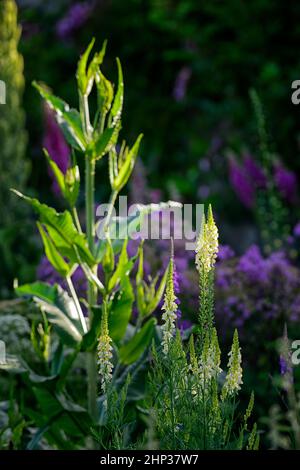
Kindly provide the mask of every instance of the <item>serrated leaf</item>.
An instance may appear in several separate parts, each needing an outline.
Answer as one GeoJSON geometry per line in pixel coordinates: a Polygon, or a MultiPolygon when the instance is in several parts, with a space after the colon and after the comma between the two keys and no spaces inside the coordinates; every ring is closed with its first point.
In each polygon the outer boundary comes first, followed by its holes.
{"type": "Polygon", "coordinates": [[[59,213],[45,204],[40,203],[37,199],[26,196],[15,190],[13,192],[31,204],[38,213],[40,217],[40,221],[47,230],[54,244],[62,256],[66,256],[71,262],[80,264],[84,262],[90,266],[94,266],[95,261],[88,247],[88,243],[84,234],[78,232],[74,224],[70,212],[66,211],[59,213]]]}

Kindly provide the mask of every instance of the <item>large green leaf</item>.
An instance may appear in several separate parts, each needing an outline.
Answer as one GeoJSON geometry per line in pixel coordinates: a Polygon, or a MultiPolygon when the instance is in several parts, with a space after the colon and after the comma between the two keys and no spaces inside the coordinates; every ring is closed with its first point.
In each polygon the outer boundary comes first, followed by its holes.
{"type": "Polygon", "coordinates": [[[80,115],[78,111],[70,108],[68,104],[61,99],[50,93],[48,89],[44,86],[33,81],[33,84],[40,94],[46,101],[51,108],[55,111],[57,121],[61,128],[69,144],[74,148],[78,150],[84,151],[86,147],[85,139],[82,127],[80,115]]]}
{"type": "Polygon", "coordinates": [[[41,237],[43,241],[45,252],[47,258],[56,271],[63,277],[65,277],[69,274],[72,267],[68,265],[64,259],[60,254],[46,231],[44,229],[42,225],[38,221],[37,224],[41,237]]]}
{"type": "Polygon", "coordinates": [[[114,342],[118,342],[122,340],[125,334],[127,327],[132,315],[132,310],[134,299],[134,293],[130,281],[128,277],[124,277],[121,283],[120,289],[115,296],[112,302],[108,308],[109,314],[108,321],[110,334],[114,342]]]}
{"type": "Polygon", "coordinates": [[[28,409],[24,410],[39,428],[28,445],[26,449],[35,449],[43,435],[46,435],[50,442],[62,449],[70,449],[75,448],[75,442],[71,442],[74,439],[84,440],[84,436],[88,433],[92,422],[86,410],[72,401],[64,394],[50,391],[45,388],[41,388],[33,387],[33,392],[37,401],[40,412],[36,413],[28,409]]]}
{"type": "Polygon", "coordinates": [[[125,240],[120,254],[116,268],[108,283],[108,291],[110,292],[125,276],[128,277],[131,271],[136,260],[136,256],[131,258],[130,260],[128,259],[127,248],[127,240],[125,240]]]}
{"type": "Polygon", "coordinates": [[[43,282],[38,281],[30,284],[25,284],[16,288],[15,291],[19,296],[24,296],[37,297],[47,302],[55,304],[57,297],[57,286],[48,284],[43,282]]]}
{"type": "MultiPolygon", "coordinates": [[[[115,343],[119,343],[123,338],[126,332],[127,327],[132,315],[132,308],[134,300],[134,293],[129,278],[124,277],[120,286],[120,289],[115,293],[113,298],[108,305],[108,327],[110,336],[115,343]]],[[[93,317],[89,331],[84,335],[81,346],[81,351],[93,350],[97,344],[97,340],[101,332],[102,307],[97,307],[93,309],[93,317]]]]}
{"type": "Polygon", "coordinates": [[[54,326],[57,333],[65,344],[73,346],[82,340],[82,336],[78,329],[77,325],[61,310],[56,306],[40,300],[36,302],[42,310],[44,312],[45,312],[50,323],[54,326]]]}
{"type": "Polygon", "coordinates": [[[133,336],[129,341],[120,348],[119,353],[120,362],[127,365],[131,364],[139,359],[139,358],[150,344],[152,340],[155,328],[156,320],[155,318],[150,318],[143,326],[140,331],[133,336]]]}
{"type": "Polygon", "coordinates": [[[16,289],[16,293],[20,296],[28,296],[32,297],[34,301],[45,313],[49,321],[54,327],[57,333],[65,344],[74,346],[81,341],[82,337],[80,330],[80,326],[77,320],[76,308],[72,299],[65,291],[58,286],[49,286],[48,284],[40,282],[37,282],[21,286],[16,289]]]}
{"type": "Polygon", "coordinates": [[[80,264],[85,261],[90,266],[94,266],[95,261],[88,247],[88,243],[84,234],[78,232],[73,222],[72,215],[67,211],[60,213],[56,212],[53,208],[39,202],[37,199],[28,197],[15,190],[13,190],[18,196],[30,203],[40,216],[40,221],[46,228],[52,240],[62,256],[66,256],[71,262],[80,264]]]}

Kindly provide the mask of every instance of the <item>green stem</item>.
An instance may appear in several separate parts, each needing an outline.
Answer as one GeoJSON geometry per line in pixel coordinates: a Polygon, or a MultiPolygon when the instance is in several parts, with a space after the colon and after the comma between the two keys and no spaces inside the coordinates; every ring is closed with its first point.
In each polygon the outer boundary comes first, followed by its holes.
{"type": "Polygon", "coordinates": [[[108,230],[108,228],[112,215],[112,214],[116,200],[116,199],[118,195],[118,191],[114,190],[111,194],[108,206],[108,210],[103,227],[103,231],[105,234],[108,230]]]}
{"type": "MultiPolygon", "coordinates": [[[[95,168],[95,163],[87,155],[85,158],[85,193],[86,215],[86,226],[87,238],[90,251],[94,254],[95,225],[94,214],[94,190],[95,168]]],[[[90,414],[93,419],[96,419],[97,413],[97,372],[95,352],[93,351],[87,353],[87,367],[88,389],[88,409],[90,414]]],[[[80,96],[80,108],[84,126],[85,135],[88,142],[91,140],[91,129],[88,102],[88,96],[80,96]]],[[[97,292],[91,281],[88,281],[88,293],[89,315],[89,321],[91,325],[93,315],[92,306],[96,304],[97,300],[97,292]]],[[[93,270],[97,275],[97,266],[93,270]]]]}
{"type": "MultiPolygon", "coordinates": [[[[95,228],[94,207],[94,190],[95,168],[95,163],[86,155],[85,164],[85,186],[86,218],[86,227],[88,244],[91,252],[94,253],[95,228]]],[[[97,373],[95,352],[88,352],[87,364],[88,384],[88,406],[89,412],[95,420],[97,413],[97,373]]],[[[92,282],[88,281],[88,293],[89,315],[90,324],[91,324],[93,315],[92,308],[97,302],[97,291],[92,282]]],[[[94,273],[97,274],[97,265],[93,269],[94,273]]]]}
{"type": "Polygon", "coordinates": [[[79,219],[78,213],[76,207],[73,207],[71,208],[73,217],[76,227],[78,231],[78,232],[82,234],[83,233],[82,230],[81,225],[79,219]]]}
{"type": "Polygon", "coordinates": [[[75,305],[82,328],[84,334],[87,333],[87,327],[85,319],[79,302],[78,297],[75,290],[72,280],[70,276],[67,276],[66,279],[69,289],[75,305]]]}

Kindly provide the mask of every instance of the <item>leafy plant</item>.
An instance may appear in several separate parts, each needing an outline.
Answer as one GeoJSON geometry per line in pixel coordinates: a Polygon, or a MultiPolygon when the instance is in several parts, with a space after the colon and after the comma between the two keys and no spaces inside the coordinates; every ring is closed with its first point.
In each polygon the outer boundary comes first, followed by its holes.
{"type": "MultiPolygon", "coordinates": [[[[74,109],[51,92],[45,85],[34,82],[35,87],[53,110],[57,120],[72,150],[73,158],[65,174],[59,169],[51,155],[45,151],[45,157],[56,179],[67,208],[61,212],[15,190],[16,195],[32,206],[39,218],[37,224],[48,260],[69,287],[67,292],[59,286],[40,282],[19,286],[16,291],[18,295],[32,298],[42,313],[42,322],[33,326],[31,337],[35,351],[44,364],[39,373],[33,372],[23,360],[21,373],[27,385],[32,387],[39,412],[25,410],[37,427],[36,434],[27,446],[33,449],[44,434],[51,444],[61,448],[69,448],[71,444],[64,433],[74,437],[74,447],[82,443],[90,425],[98,423],[100,414],[98,397],[107,390],[108,386],[133,363],[139,360],[151,342],[155,331],[156,318],[149,318],[161,300],[166,280],[166,272],[156,288],[155,282],[149,288],[142,280],[143,249],[141,245],[135,256],[128,258],[127,241],[131,231],[124,229],[133,222],[132,217],[121,221],[113,217],[113,208],[118,196],[130,177],[137,157],[142,134],[130,148],[124,141],[120,147],[117,143],[121,127],[124,88],[121,64],[117,58],[118,82],[116,90],[101,70],[107,43],[90,59],[94,39],[79,60],[76,74],[79,100],[79,110],[74,109]],[[101,239],[96,237],[95,205],[94,196],[96,163],[108,155],[108,172],[111,189],[111,195],[107,213],[102,225],[101,239]],[[80,407],[73,401],[66,388],[68,377],[74,363],[83,353],[86,357],[87,399],[80,407]],[[131,323],[135,289],[129,275],[139,257],[139,278],[137,284],[138,303],[142,305],[141,289],[150,289],[151,295],[142,310],[135,328],[131,323]],[[80,222],[76,206],[81,184],[79,159],[84,159],[85,193],[85,233],[80,222]],[[71,279],[76,269],[81,269],[86,277],[88,286],[87,299],[80,299],[71,279]],[[92,119],[89,100],[93,89],[97,94],[97,109],[92,119]],[[123,241],[112,238],[116,224],[123,234],[123,241]],[[115,362],[119,362],[117,369],[113,372],[115,362]]],[[[145,214],[169,207],[172,202],[145,206],[141,205],[135,223],[145,214]]]]}
{"type": "Polygon", "coordinates": [[[173,257],[171,260],[163,309],[162,342],[162,350],[153,349],[153,371],[150,375],[151,383],[150,394],[158,441],[161,449],[258,449],[259,439],[255,423],[251,428],[248,422],[254,406],[254,394],[252,393],[247,409],[242,420],[238,422],[237,398],[242,382],[241,352],[236,329],[234,333],[232,346],[229,353],[228,368],[226,375],[221,368],[221,354],[216,330],[214,326],[213,295],[214,266],[218,250],[218,231],[212,215],[211,207],[209,207],[207,222],[203,223],[196,250],[196,263],[200,278],[200,304],[199,325],[194,336],[190,337],[188,350],[184,347],[180,334],[175,325],[177,307],[173,277],[173,257]]]}

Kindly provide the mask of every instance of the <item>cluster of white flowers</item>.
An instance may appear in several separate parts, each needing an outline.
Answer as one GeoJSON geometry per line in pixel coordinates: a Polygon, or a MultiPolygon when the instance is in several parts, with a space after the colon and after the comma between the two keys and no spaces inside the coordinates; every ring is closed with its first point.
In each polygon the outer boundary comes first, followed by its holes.
{"type": "Polygon", "coordinates": [[[207,335],[199,363],[199,379],[201,387],[205,387],[205,386],[212,378],[216,378],[222,371],[220,367],[221,355],[219,346],[218,342],[217,333],[215,329],[213,329],[211,339],[207,335]]]}
{"type": "Polygon", "coordinates": [[[206,223],[204,214],[203,217],[202,227],[196,246],[196,266],[199,272],[209,273],[214,266],[216,261],[218,250],[218,229],[214,221],[211,206],[209,206],[208,213],[207,221],[206,223]]]}
{"type": "Polygon", "coordinates": [[[97,361],[101,384],[101,390],[105,393],[107,386],[107,384],[111,381],[112,377],[113,366],[112,361],[113,353],[112,355],[113,348],[111,345],[112,340],[111,339],[108,332],[107,315],[106,308],[104,305],[103,314],[101,328],[101,334],[98,340],[97,353],[98,359],[97,361]]]}
{"type": "Polygon", "coordinates": [[[233,343],[230,351],[228,355],[229,357],[228,366],[228,370],[225,381],[222,391],[222,397],[223,399],[239,391],[243,382],[242,379],[242,373],[243,373],[241,365],[242,360],[241,355],[241,349],[239,345],[238,335],[237,330],[235,330],[233,339],[233,343]]]}
{"type": "Polygon", "coordinates": [[[163,322],[162,327],[162,334],[163,336],[162,340],[163,352],[166,356],[168,354],[170,343],[175,333],[176,328],[177,310],[176,297],[174,291],[174,282],[173,278],[174,274],[174,261],[172,255],[170,262],[166,290],[163,307],[161,309],[165,311],[162,315],[163,322]]]}

